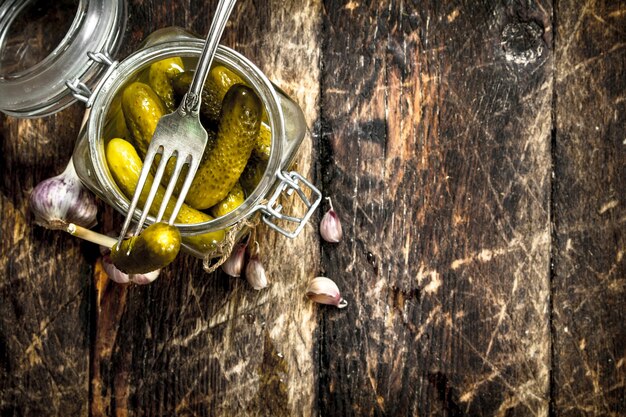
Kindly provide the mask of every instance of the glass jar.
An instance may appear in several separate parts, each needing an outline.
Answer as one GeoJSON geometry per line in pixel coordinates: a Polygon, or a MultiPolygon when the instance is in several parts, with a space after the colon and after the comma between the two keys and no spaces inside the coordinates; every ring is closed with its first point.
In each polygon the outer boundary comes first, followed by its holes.
{"type": "MultiPolygon", "coordinates": [[[[287,170],[308,130],[301,109],[282,91],[270,82],[264,74],[245,57],[231,49],[220,46],[213,61],[235,71],[256,92],[263,104],[272,136],[269,160],[261,180],[240,206],[228,214],[207,222],[194,224],[177,224],[183,236],[197,235],[227,229],[259,213],[262,221],[275,230],[290,238],[297,236],[306,224],[321,200],[321,194],[313,185],[297,172],[287,170]],[[299,198],[305,206],[305,213],[301,216],[284,213],[280,198],[299,198]]],[[[109,108],[120,89],[152,63],[170,57],[180,57],[193,64],[188,68],[194,68],[205,42],[180,28],[166,28],[155,32],[146,39],[140,49],[120,62],[111,59],[119,36],[112,36],[106,46],[99,49],[84,48],[91,71],[83,71],[83,76],[97,72],[101,77],[94,82],[91,76],[82,81],[79,75],[65,81],[66,91],[61,100],[47,97],[52,104],[40,110],[29,108],[25,110],[18,106],[8,107],[1,102],[2,111],[9,114],[31,117],[50,113],[68,105],[68,90],[73,99],[85,102],[87,109],[86,122],[81,129],[73,156],[74,165],[79,176],[85,185],[111,206],[125,215],[130,204],[111,176],[105,158],[103,132],[109,108]]],[[[200,257],[217,256],[221,253],[203,251],[185,244],[186,251],[200,257]]],[[[81,0],[79,10],[90,10],[93,4],[102,2],[94,0],[81,0]]],[[[0,93],[8,90],[0,77],[0,93]]],[[[154,222],[154,216],[148,216],[147,225],[154,222]]],[[[140,218],[140,210],[134,212],[135,219],[140,218]]],[[[105,20],[110,21],[117,20],[117,15],[105,20]]],[[[77,16],[76,21],[83,21],[77,16]]]]}

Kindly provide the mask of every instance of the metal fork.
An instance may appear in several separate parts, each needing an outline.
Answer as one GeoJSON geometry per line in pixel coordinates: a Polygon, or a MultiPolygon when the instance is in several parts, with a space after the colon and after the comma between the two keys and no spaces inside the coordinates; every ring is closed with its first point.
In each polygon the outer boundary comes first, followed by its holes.
{"type": "Polygon", "coordinates": [[[220,0],[213,20],[189,90],[176,111],[160,118],[148,148],[136,188],[118,240],[118,247],[125,237],[149,174],[152,163],[157,155],[161,156],[153,181],[133,236],[138,235],[142,229],[170,158],[176,156],[176,164],[154,222],[162,220],[184,165],[188,163],[188,171],[174,208],[167,223],[173,224],[189,190],[208,140],[206,131],[200,122],[199,113],[201,102],[201,92],[228,18],[237,0],[220,0]]]}

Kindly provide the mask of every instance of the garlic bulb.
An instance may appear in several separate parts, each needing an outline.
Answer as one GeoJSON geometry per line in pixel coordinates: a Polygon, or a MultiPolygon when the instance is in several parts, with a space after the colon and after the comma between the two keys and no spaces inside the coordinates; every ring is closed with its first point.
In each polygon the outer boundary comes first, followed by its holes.
{"type": "Polygon", "coordinates": [[[326,197],[330,205],[330,209],[326,212],[321,221],[320,226],[320,233],[323,239],[328,242],[335,243],[339,242],[342,238],[343,235],[342,228],[339,218],[337,214],[334,210],[330,197],[326,197]]]}
{"type": "Polygon", "coordinates": [[[334,305],[338,308],[343,308],[348,305],[347,301],[342,298],[338,286],[330,279],[326,277],[317,277],[310,281],[306,294],[312,301],[322,304],[334,305]]]}
{"type": "Polygon", "coordinates": [[[31,210],[35,216],[35,223],[50,229],[66,229],[70,222],[86,228],[93,227],[96,223],[97,208],[94,197],[82,184],[76,173],[72,159],[64,171],[59,175],[40,182],[31,192],[29,200],[31,210]]]}

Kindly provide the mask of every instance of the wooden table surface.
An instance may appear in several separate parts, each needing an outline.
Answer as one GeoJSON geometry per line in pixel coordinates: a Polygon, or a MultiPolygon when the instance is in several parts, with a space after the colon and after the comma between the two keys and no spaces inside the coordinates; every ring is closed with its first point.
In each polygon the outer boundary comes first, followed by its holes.
{"type": "MultiPolygon", "coordinates": [[[[453,2],[274,0],[241,0],[236,7],[222,42],[247,56],[302,106],[312,133],[299,152],[297,167],[334,201],[346,235],[339,245],[321,242],[317,229],[325,204],[299,238],[291,241],[263,227],[258,228],[261,253],[271,284],[265,291],[253,291],[244,280],[203,272],[201,260],[182,256],[150,286],[121,286],[105,280],[98,266],[99,249],[64,233],[35,226],[26,202],[34,184],[61,172],[71,154],[84,109],[79,103],[50,118],[28,120],[0,116],[0,212],[0,416],[17,416],[626,416],[626,230],[626,1],[554,0],[453,2]],[[304,296],[308,281],[319,274],[335,279],[350,305],[344,310],[313,304],[304,296]]],[[[118,58],[128,55],[153,30],[175,24],[205,34],[217,2],[194,0],[129,0],[126,37],[118,58]]],[[[119,231],[120,216],[101,203],[98,231],[119,231]]]]}

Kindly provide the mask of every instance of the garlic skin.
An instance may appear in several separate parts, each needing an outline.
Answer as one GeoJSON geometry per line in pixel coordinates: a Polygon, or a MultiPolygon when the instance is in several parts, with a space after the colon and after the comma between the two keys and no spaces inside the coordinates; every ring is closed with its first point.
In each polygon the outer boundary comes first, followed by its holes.
{"type": "Polygon", "coordinates": [[[113,263],[109,255],[110,249],[103,254],[102,259],[103,268],[109,278],[113,281],[120,284],[127,284],[130,282],[140,285],[148,284],[154,281],[160,274],[160,270],[150,272],[143,274],[127,274],[119,270],[113,263]]]}
{"type": "Polygon", "coordinates": [[[160,270],[161,269],[142,274],[132,274],[129,276],[131,281],[136,284],[139,285],[143,285],[148,284],[156,280],[160,274],[160,270]]]}
{"type": "Polygon", "coordinates": [[[71,159],[64,172],[56,176],[40,182],[32,191],[29,198],[30,208],[35,217],[35,223],[50,229],[65,229],[70,222],[86,228],[92,228],[96,223],[97,207],[94,196],[83,186],[75,171],[73,162],[71,159]]]}
{"type": "Polygon", "coordinates": [[[260,290],[267,287],[268,283],[267,278],[264,267],[259,259],[258,255],[253,255],[247,263],[245,273],[246,279],[251,286],[256,290],[260,290]]]}
{"type": "Polygon", "coordinates": [[[247,243],[237,243],[234,247],[228,259],[223,263],[221,267],[224,272],[228,275],[232,277],[240,277],[244,270],[245,260],[245,252],[247,247],[247,243]]]}
{"type": "Polygon", "coordinates": [[[316,277],[310,282],[306,292],[307,297],[313,301],[322,304],[333,305],[340,309],[345,308],[348,304],[346,300],[342,298],[338,287],[334,281],[326,277],[316,277]]]}
{"type": "Polygon", "coordinates": [[[320,223],[320,233],[323,239],[328,242],[333,243],[337,243],[342,240],[343,235],[342,228],[339,217],[333,208],[332,201],[330,197],[326,197],[330,204],[330,208],[325,214],[322,219],[320,223]]]}
{"type": "Polygon", "coordinates": [[[102,262],[103,268],[107,275],[109,279],[117,283],[122,284],[127,284],[131,281],[129,275],[117,269],[111,260],[109,254],[102,256],[102,262]]]}

